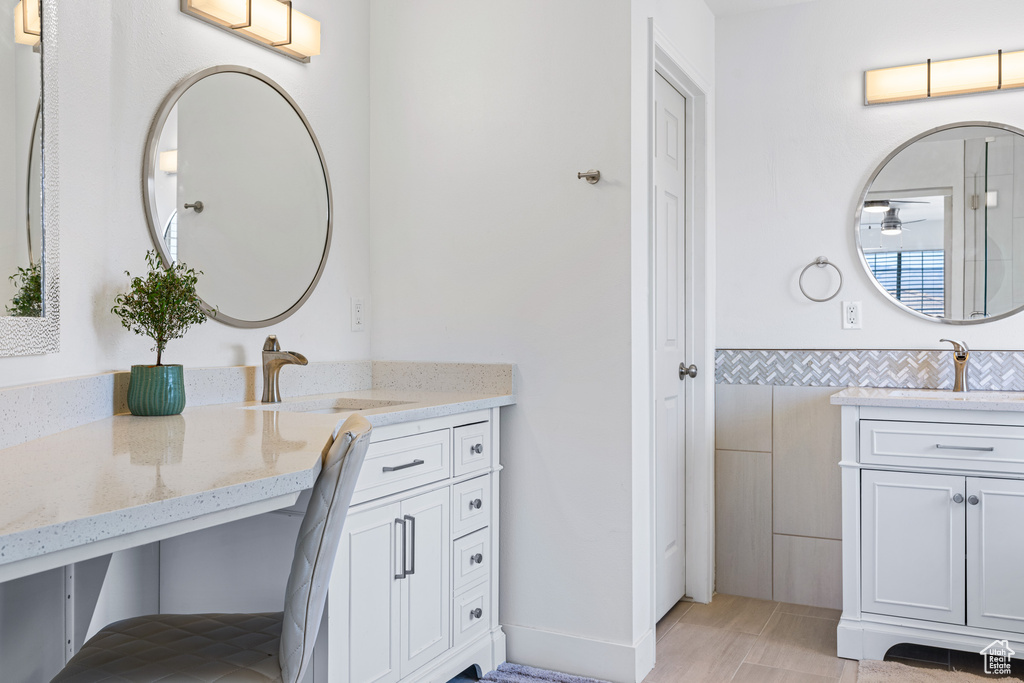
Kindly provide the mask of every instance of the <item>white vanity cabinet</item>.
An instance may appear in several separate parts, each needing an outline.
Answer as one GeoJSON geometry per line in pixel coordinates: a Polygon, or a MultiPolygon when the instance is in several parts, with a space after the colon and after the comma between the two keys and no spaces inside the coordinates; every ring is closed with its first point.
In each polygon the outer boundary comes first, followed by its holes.
{"type": "MultiPolygon", "coordinates": [[[[505,661],[505,639],[497,620],[497,574],[499,465],[498,454],[499,408],[375,427],[347,517],[330,584],[325,615],[315,648],[311,683],[409,683],[429,680],[442,683],[475,664],[483,674],[505,661]]],[[[162,555],[161,611],[219,611],[224,604],[234,611],[280,609],[288,569],[253,566],[251,560],[231,566],[232,559],[215,553],[218,543],[259,534],[263,546],[271,542],[262,531],[269,525],[279,527],[278,519],[294,520],[271,541],[290,555],[304,506],[302,499],[297,507],[175,539],[162,555]],[[204,574],[225,577],[214,594],[204,591],[205,606],[196,603],[194,588],[204,574]]]]}
{"type": "Polygon", "coordinates": [[[952,407],[924,408],[894,400],[889,407],[876,397],[865,406],[853,402],[867,391],[850,389],[832,399],[843,406],[843,613],[838,629],[838,656],[857,659],[882,659],[889,647],[904,642],[977,652],[996,640],[1008,640],[1013,650],[1024,648],[1024,411],[1003,411],[991,403],[978,410],[966,399],[952,407]]]}
{"type": "Polygon", "coordinates": [[[327,612],[326,646],[329,681],[341,683],[395,683],[399,681],[445,681],[475,663],[485,673],[504,660],[504,640],[493,609],[497,602],[497,568],[492,554],[497,547],[497,506],[498,481],[497,440],[498,421],[496,408],[492,413],[473,413],[376,429],[357,485],[331,582],[327,612]],[[380,491],[395,492],[387,496],[375,496],[380,491]]]}

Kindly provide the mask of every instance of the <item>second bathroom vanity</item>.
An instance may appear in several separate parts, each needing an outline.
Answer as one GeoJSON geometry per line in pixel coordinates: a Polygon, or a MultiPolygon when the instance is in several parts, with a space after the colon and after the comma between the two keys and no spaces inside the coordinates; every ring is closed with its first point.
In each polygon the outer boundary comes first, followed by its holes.
{"type": "Polygon", "coordinates": [[[25,425],[24,438],[0,450],[9,475],[0,489],[0,588],[21,597],[5,604],[4,619],[22,627],[33,646],[0,651],[11,680],[47,680],[95,631],[113,621],[146,613],[279,612],[297,536],[324,445],[348,415],[358,410],[374,427],[346,521],[313,660],[304,682],[385,683],[434,680],[446,681],[470,667],[486,673],[505,661],[505,637],[498,620],[499,409],[515,402],[511,366],[413,363],[354,362],[314,364],[290,374],[290,397],[279,403],[216,401],[243,392],[251,394],[255,368],[194,370],[194,394],[211,402],[186,408],[181,415],[143,418],[119,413],[73,426],[29,422],[35,394],[83,397],[85,386],[103,387],[99,399],[115,384],[110,375],[0,390],[12,426],[25,425]],[[320,393],[325,383],[352,391],[320,393]]]}
{"type": "Polygon", "coordinates": [[[881,660],[891,646],[906,642],[979,653],[995,641],[1008,641],[1010,649],[1024,652],[1024,584],[1021,580],[1024,550],[1024,394],[1009,392],[976,392],[851,388],[832,396],[832,403],[842,406],[843,613],[838,628],[838,656],[848,658],[881,660]]]}

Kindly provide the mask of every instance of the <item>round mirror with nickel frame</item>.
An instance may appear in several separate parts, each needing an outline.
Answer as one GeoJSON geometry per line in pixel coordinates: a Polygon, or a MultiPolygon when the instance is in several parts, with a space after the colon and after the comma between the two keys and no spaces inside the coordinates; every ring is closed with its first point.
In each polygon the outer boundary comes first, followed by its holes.
{"type": "Polygon", "coordinates": [[[951,324],[973,324],[1003,319],[1024,309],[1024,258],[1014,261],[1014,221],[1024,217],[1024,199],[1016,206],[1015,197],[1024,197],[1024,130],[1004,124],[972,121],[949,124],[928,130],[901,145],[886,157],[869,179],[855,211],[854,230],[860,261],[875,287],[891,302],[916,317],[951,324]]]}
{"type": "Polygon", "coordinates": [[[322,149],[305,115],[284,89],[265,75],[241,66],[217,66],[197,73],[176,86],[163,101],[151,128],[144,156],[143,193],[150,234],[165,264],[180,262],[203,272],[196,290],[207,309],[216,311],[214,319],[240,328],[272,326],[294,314],[312,294],[324,271],[332,239],[333,207],[329,177],[322,149]]]}

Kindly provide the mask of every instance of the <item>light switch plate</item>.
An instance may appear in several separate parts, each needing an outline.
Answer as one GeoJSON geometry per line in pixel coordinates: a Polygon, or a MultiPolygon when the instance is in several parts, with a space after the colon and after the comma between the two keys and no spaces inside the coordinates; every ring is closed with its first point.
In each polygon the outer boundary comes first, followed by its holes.
{"type": "Polygon", "coordinates": [[[362,332],[365,328],[365,303],[363,298],[359,297],[351,297],[351,328],[353,332],[362,332]]]}

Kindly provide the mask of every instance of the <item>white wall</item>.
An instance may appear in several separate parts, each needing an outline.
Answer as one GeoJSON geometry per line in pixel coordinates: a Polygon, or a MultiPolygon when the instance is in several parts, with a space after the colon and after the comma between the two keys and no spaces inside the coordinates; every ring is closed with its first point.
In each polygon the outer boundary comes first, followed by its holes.
{"type": "Polygon", "coordinates": [[[141,195],[142,154],[151,121],[167,91],[186,76],[215,64],[238,64],[257,69],[282,85],[301,106],[322,143],[334,189],[335,235],[327,269],[311,299],[292,318],[271,328],[244,331],[212,321],[190,331],[186,339],[170,342],[164,360],[194,366],[256,364],[265,334],[278,333],[285,347],[303,352],[312,361],[369,358],[369,335],[350,332],[348,296],[366,296],[369,290],[368,117],[369,4],[367,0],[304,0],[303,11],[323,22],[323,53],[305,65],[242,40],[180,13],[175,3],[97,1],[59,4],[60,83],[61,353],[42,356],[0,359],[0,386],[128,368],[131,364],[151,362],[150,342],[129,333],[109,311],[114,296],[128,284],[122,271],[144,272],[144,252],[151,247],[141,195]]]}
{"type": "Polygon", "coordinates": [[[720,18],[717,23],[718,165],[718,347],[723,348],[941,348],[938,338],[951,335],[981,349],[1020,348],[1024,332],[1024,315],[978,326],[951,327],[918,319],[898,309],[877,292],[862,269],[855,249],[853,216],[867,178],[890,151],[918,133],[945,123],[972,120],[994,121],[1024,127],[1024,90],[869,107],[863,103],[863,73],[865,69],[1020,49],[1024,4],[1010,0],[977,0],[967,5],[956,0],[857,1],[820,0],[803,4],[720,18]],[[820,254],[839,264],[847,278],[841,295],[831,303],[811,303],[800,294],[796,281],[800,270],[820,254]],[[840,326],[840,300],[862,300],[864,329],[844,331],[840,326]]]}
{"type": "Polygon", "coordinates": [[[655,13],[693,61],[713,75],[713,18],[702,2],[670,3],[580,0],[507,2],[376,0],[371,7],[371,138],[373,345],[375,358],[517,362],[518,405],[503,411],[502,618],[508,630],[510,659],[615,680],[634,680],[635,646],[650,629],[650,545],[636,542],[636,520],[650,501],[634,499],[635,460],[649,455],[635,450],[633,425],[634,223],[633,192],[636,132],[634,79],[647,63],[645,17],[655,13]],[[575,173],[593,167],[603,174],[597,186],[577,179],[575,173]]]}
{"type": "MultiPolygon", "coordinates": [[[[630,539],[629,288],[629,5],[613,0],[526,0],[515,2],[376,0],[371,7],[373,348],[376,358],[411,360],[517,362],[518,405],[503,411],[502,623],[615,643],[631,643],[630,539]],[[577,171],[600,168],[602,182],[594,186],[576,178],[577,171]]],[[[517,641],[510,635],[510,659],[517,641]]]]}

